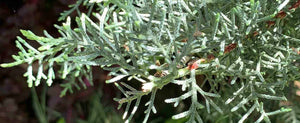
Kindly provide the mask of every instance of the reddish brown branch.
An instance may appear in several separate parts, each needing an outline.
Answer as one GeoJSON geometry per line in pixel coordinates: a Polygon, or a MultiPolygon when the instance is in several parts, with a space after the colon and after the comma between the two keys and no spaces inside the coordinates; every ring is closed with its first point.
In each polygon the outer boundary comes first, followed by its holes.
{"type": "MultiPolygon", "coordinates": [[[[285,11],[281,10],[275,17],[275,18],[279,18],[282,19],[286,17],[287,13],[285,11]]],[[[297,1],[297,2],[290,7],[289,6],[289,10],[295,9],[294,10],[298,8],[299,8],[300,4],[300,0],[297,1]]],[[[274,25],[275,23],[275,21],[267,21],[268,27],[270,27],[274,25]]]]}

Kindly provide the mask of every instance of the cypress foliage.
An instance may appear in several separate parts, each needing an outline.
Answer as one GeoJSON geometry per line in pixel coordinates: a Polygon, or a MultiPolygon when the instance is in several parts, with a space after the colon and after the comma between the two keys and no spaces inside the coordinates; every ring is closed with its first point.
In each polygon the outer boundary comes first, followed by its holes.
{"type": "Polygon", "coordinates": [[[14,62],[1,64],[1,67],[11,67],[26,63],[28,67],[26,74],[28,87],[38,86],[44,80],[50,87],[56,77],[71,80],[61,86],[65,88],[61,93],[62,97],[68,92],[73,92],[73,88],[87,88],[82,78],[86,77],[93,86],[91,66],[98,66],[111,72],[108,74],[114,77],[105,83],[113,83],[123,94],[124,98],[114,99],[119,102],[120,107],[125,106],[125,112],[123,116],[125,122],[129,122],[140,107],[146,106],[144,123],[148,121],[149,115],[156,112],[155,103],[164,103],[155,101],[156,93],[169,84],[174,84],[182,88],[183,94],[165,99],[165,103],[174,104],[175,108],[184,100],[190,100],[190,104],[187,110],[173,116],[174,119],[187,118],[187,122],[257,122],[271,122],[276,121],[295,122],[300,121],[300,110],[295,98],[295,92],[298,88],[292,87],[300,77],[299,71],[300,29],[300,0],[157,0],[78,0],[76,4],[72,5],[70,10],[63,12],[60,20],[65,22],[61,25],[54,25],[62,36],[55,38],[45,31],[45,36],[38,36],[27,30],[21,30],[22,34],[29,40],[37,41],[41,45],[37,49],[28,44],[22,37],[17,37],[16,45],[20,50],[17,55],[13,55],[14,62]],[[142,88],[135,88],[128,83],[120,81],[126,79],[130,80],[135,79],[142,88]],[[32,71],[34,61],[39,64],[38,72],[35,76],[32,71]],[[147,104],[141,104],[141,99],[147,95],[151,96],[147,104]],[[72,20],[68,15],[77,10],[78,16],[72,20]],[[87,12],[81,12],[78,6],[86,6],[87,12]],[[59,71],[54,70],[53,66],[61,66],[59,71]],[[284,102],[290,102],[292,106],[281,104],[284,102]],[[70,22],[75,22],[76,26],[72,27],[70,22]],[[277,114],[284,118],[271,116],[277,114]]]}

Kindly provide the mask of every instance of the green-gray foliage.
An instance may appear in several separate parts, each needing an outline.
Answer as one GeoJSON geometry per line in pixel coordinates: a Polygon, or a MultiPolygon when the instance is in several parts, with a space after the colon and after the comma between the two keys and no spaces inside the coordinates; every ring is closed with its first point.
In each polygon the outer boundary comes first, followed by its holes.
{"type": "Polygon", "coordinates": [[[172,103],[176,107],[184,100],[191,100],[188,110],[173,116],[174,120],[188,116],[188,122],[204,122],[208,121],[215,122],[237,122],[241,123],[246,121],[257,122],[271,122],[269,116],[290,111],[290,108],[279,108],[271,111],[266,104],[287,100],[283,91],[288,84],[299,79],[299,68],[296,64],[300,57],[297,52],[300,48],[300,13],[298,9],[291,10],[287,9],[297,1],[281,0],[162,0],[79,0],[71,10],[64,12],[60,20],[67,18],[61,26],[55,25],[61,35],[60,37],[54,38],[45,31],[45,37],[36,35],[30,31],[21,30],[22,34],[29,40],[33,40],[39,43],[40,47],[36,49],[19,36],[16,45],[21,51],[17,55],[13,55],[14,62],[0,65],[4,67],[10,67],[26,63],[30,66],[24,76],[28,77],[28,87],[37,86],[45,79],[49,87],[56,76],[63,79],[69,79],[68,83],[63,84],[62,97],[68,91],[72,92],[72,87],[80,88],[79,82],[83,88],[87,87],[81,78],[85,77],[92,83],[91,66],[98,66],[111,72],[108,74],[115,77],[105,82],[115,84],[123,94],[124,98],[114,99],[122,105],[126,105],[123,117],[129,123],[136,111],[145,104],[140,104],[141,98],[147,95],[152,95],[146,105],[144,122],[147,122],[151,112],[156,113],[155,104],[164,102],[155,102],[155,93],[169,84],[175,84],[181,87],[184,94],[166,99],[164,103],[172,103]],[[202,58],[196,62],[197,68],[193,69],[181,60],[186,57],[202,58]],[[125,79],[139,81],[142,88],[134,88],[129,83],[119,82],[125,79]],[[39,64],[38,73],[34,76],[32,65],[35,61],[39,64]],[[73,11],[77,11],[78,15],[73,22],[68,16],[73,11]],[[287,16],[281,19],[275,16],[281,11],[286,11],[287,16]],[[87,13],[80,12],[78,8],[81,4],[89,9],[87,13]],[[162,76],[155,76],[153,72],[163,72],[162,76]],[[55,72],[53,66],[58,66],[62,69],[55,72]],[[196,78],[200,75],[204,76],[204,81],[196,78]],[[76,23],[77,27],[71,27],[71,22],[76,23]],[[204,89],[204,84],[209,85],[208,89],[204,89]],[[229,48],[234,43],[236,47],[229,48]],[[207,58],[213,55],[215,57],[211,59],[207,58]],[[274,21],[274,25],[267,24],[274,21]],[[160,60],[160,65],[156,63],[160,60]]]}

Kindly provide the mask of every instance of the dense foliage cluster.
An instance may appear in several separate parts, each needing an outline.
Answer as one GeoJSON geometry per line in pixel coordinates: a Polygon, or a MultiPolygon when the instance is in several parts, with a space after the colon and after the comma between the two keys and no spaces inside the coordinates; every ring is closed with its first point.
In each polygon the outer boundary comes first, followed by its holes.
{"type": "MultiPolygon", "coordinates": [[[[62,96],[68,91],[72,92],[74,88],[86,88],[87,84],[93,85],[91,78],[92,66],[99,66],[104,69],[110,71],[110,75],[115,76],[106,83],[113,83],[122,92],[124,97],[115,100],[119,102],[120,107],[126,104],[123,118],[129,123],[136,111],[141,107],[140,100],[147,95],[152,95],[146,105],[144,122],[147,122],[151,112],[156,113],[155,103],[163,103],[155,101],[156,92],[170,84],[181,86],[183,94],[165,99],[165,103],[172,103],[176,107],[185,100],[190,100],[189,109],[173,116],[174,119],[187,118],[187,122],[237,122],[241,123],[246,121],[259,122],[271,122],[270,116],[281,113],[289,112],[291,108],[280,108],[279,102],[287,101],[285,95],[289,93],[284,89],[300,77],[298,64],[300,44],[300,13],[299,9],[300,1],[290,0],[189,0],[79,0],[72,9],[63,13],[60,20],[67,20],[61,26],[55,25],[62,37],[54,38],[45,31],[45,37],[35,35],[30,31],[20,30],[27,39],[39,42],[40,47],[36,49],[19,36],[16,45],[21,51],[17,55],[13,55],[15,62],[0,65],[4,67],[9,67],[27,63],[28,69],[24,76],[28,77],[28,87],[38,86],[43,79],[50,87],[54,78],[59,77],[70,81],[61,85],[63,89],[62,96]],[[32,65],[35,61],[39,64],[38,72],[35,76],[32,71],[32,65]],[[78,16],[73,21],[67,15],[77,10],[78,16]],[[77,8],[81,5],[86,6],[88,11],[82,12],[77,8]],[[125,80],[138,82],[138,88],[125,81],[125,80]],[[53,71],[56,66],[61,67],[60,71],[53,71]],[[85,83],[82,79],[88,79],[90,83],[85,83]]],[[[286,118],[294,121],[300,119],[297,115],[293,118],[286,118]]]]}

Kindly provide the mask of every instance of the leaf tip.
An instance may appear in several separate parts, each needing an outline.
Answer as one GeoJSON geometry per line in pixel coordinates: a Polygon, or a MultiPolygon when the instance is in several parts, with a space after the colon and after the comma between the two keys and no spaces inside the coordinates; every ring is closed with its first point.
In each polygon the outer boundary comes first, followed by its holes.
{"type": "Polygon", "coordinates": [[[9,64],[5,63],[1,64],[0,63],[0,67],[5,68],[10,67],[9,64]]]}

